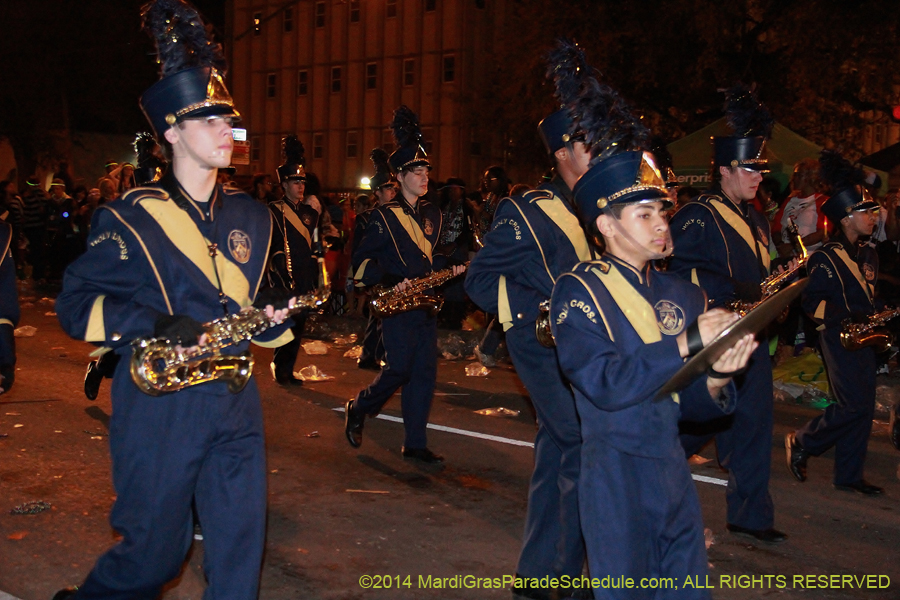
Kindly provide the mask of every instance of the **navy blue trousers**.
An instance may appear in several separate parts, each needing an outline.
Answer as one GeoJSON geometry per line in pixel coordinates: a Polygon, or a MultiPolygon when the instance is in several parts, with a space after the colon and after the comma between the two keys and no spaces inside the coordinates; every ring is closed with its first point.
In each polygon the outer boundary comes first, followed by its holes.
{"type": "Polygon", "coordinates": [[[362,350],[359,358],[359,362],[380,361],[384,358],[384,347],[382,337],[381,319],[374,316],[370,311],[367,324],[362,343],[362,350]]]}
{"type": "Polygon", "coordinates": [[[285,377],[289,377],[293,376],[293,370],[299,351],[305,326],[306,317],[306,313],[304,312],[291,317],[295,324],[290,328],[295,338],[288,343],[274,349],[273,356],[273,360],[276,376],[285,377]]]}
{"type": "Polygon", "coordinates": [[[585,556],[578,505],[578,484],[581,461],[581,432],[573,395],[558,366],[556,351],[543,346],[537,341],[533,327],[518,327],[506,331],[507,345],[517,373],[528,391],[537,414],[538,428],[535,440],[535,465],[531,480],[522,549],[517,568],[519,575],[537,578],[564,575],[577,576],[581,574],[585,556]]]}
{"type": "Polygon", "coordinates": [[[824,356],[829,383],[838,403],[829,405],[824,412],[799,429],[796,435],[797,442],[813,455],[819,455],[835,446],[834,484],[842,486],[862,481],[868,441],[871,433],[875,402],[877,358],[874,349],[869,347],[850,352],[842,347],[839,340],[839,331],[827,330],[820,338],[820,346],[824,356]]]}
{"type": "Polygon", "coordinates": [[[674,578],[679,589],[611,589],[595,588],[595,598],[631,600],[688,599],[709,599],[709,590],[683,587],[688,575],[705,583],[708,567],[701,510],[696,488],[680,448],[674,443],[669,455],[658,458],[635,456],[621,452],[599,440],[585,441],[582,450],[582,471],[579,486],[579,501],[587,552],[590,577],[594,579],[629,577],[639,582],[640,578],[674,578]]]}
{"type": "Polygon", "coordinates": [[[426,429],[434,392],[437,364],[437,334],[436,319],[423,310],[415,310],[382,319],[382,326],[386,365],[369,386],[358,394],[353,404],[354,409],[368,415],[376,415],[396,391],[401,388],[401,408],[404,422],[405,436],[404,447],[418,449],[427,447],[426,429]]]}
{"type": "Polygon", "coordinates": [[[688,457],[698,452],[715,435],[719,464],[730,472],[726,493],[727,509],[727,523],[755,530],[769,529],[774,526],[774,509],[769,489],[773,427],[773,392],[771,363],[768,353],[768,344],[761,340],[751,359],[750,367],[745,374],[736,378],[737,392],[737,406],[732,415],[702,424],[682,424],[681,442],[688,457]]]}
{"type": "Polygon", "coordinates": [[[178,576],[192,540],[193,524],[191,503],[194,498],[204,536],[204,569],[209,584],[203,598],[244,600],[257,598],[266,526],[266,479],[262,413],[256,383],[252,378],[242,393],[229,394],[222,383],[209,383],[158,397],[150,397],[138,391],[131,380],[126,359],[121,361],[113,382],[113,411],[110,424],[110,442],[113,481],[117,496],[110,518],[110,525],[124,538],[100,557],[76,595],[76,599],[156,599],[164,585],[178,576]]]}

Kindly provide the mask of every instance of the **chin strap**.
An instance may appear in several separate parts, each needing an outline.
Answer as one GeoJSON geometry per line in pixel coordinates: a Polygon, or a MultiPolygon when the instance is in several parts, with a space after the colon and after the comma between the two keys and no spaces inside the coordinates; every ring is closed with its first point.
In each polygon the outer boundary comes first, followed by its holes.
{"type": "Polygon", "coordinates": [[[649,253],[649,260],[658,260],[670,257],[674,249],[670,231],[666,232],[667,242],[663,252],[652,252],[647,248],[640,245],[621,225],[619,221],[615,216],[609,206],[609,205],[601,210],[605,214],[609,216],[611,221],[619,234],[631,245],[633,249],[649,253]]]}

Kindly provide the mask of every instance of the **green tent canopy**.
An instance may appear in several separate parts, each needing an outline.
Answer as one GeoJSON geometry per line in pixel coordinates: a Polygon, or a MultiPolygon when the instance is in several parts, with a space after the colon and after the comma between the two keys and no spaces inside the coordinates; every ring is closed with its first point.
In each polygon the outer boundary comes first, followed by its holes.
{"type": "MultiPolygon", "coordinates": [[[[711,136],[726,136],[730,133],[724,117],[697,131],[669,144],[667,148],[672,155],[675,174],[680,185],[704,189],[710,185],[709,176],[712,157],[712,147],[711,136]]],[[[771,171],[769,175],[779,181],[783,190],[787,190],[795,163],[805,158],[818,158],[822,148],[809,140],[781,125],[776,122],[770,139],[766,145],[766,154],[771,171]]],[[[888,178],[886,173],[876,170],[884,184],[882,192],[886,191],[888,178]]]]}

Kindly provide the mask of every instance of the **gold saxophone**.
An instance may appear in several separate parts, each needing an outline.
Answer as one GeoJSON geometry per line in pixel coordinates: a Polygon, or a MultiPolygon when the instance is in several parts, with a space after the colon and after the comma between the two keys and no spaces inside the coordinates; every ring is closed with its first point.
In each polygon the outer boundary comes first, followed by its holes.
{"type": "Polygon", "coordinates": [[[745,302],[736,300],[728,304],[728,308],[737,313],[744,316],[761,303],[778,292],[797,273],[806,266],[808,259],[808,253],[799,233],[799,229],[792,218],[788,218],[789,222],[787,229],[797,263],[796,267],[772,274],[761,282],[761,297],[759,301],[753,302],[745,302]]]}
{"type": "MultiPolygon", "coordinates": [[[[254,363],[253,355],[248,351],[235,355],[222,355],[221,350],[249,339],[276,325],[275,321],[266,315],[265,309],[252,308],[214,320],[203,325],[206,341],[205,345],[180,350],[171,340],[163,338],[140,338],[132,341],[133,351],[130,363],[130,371],[133,380],[140,390],[149,395],[155,396],[218,379],[224,379],[230,392],[235,393],[244,388],[252,374],[254,363]]],[[[326,273],[320,281],[319,289],[311,293],[298,297],[294,306],[288,310],[288,317],[304,310],[317,308],[327,300],[330,294],[326,273]]],[[[324,273],[324,263],[320,258],[320,267],[324,273]]]]}
{"type": "Polygon", "coordinates": [[[375,285],[371,290],[370,308],[376,317],[382,318],[419,309],[427,309],[431,315],[436,315],[440,310],[443,304],[443,296],[426,294],[427,291],[448,281],[456,276],[451,267],[431,273],[428,275],[410,280],[409,285],[401,293],[390,287],[375,285]]]}
{"type": "Polygon", "coordinates": [[[873,345],[877,353],[884,352],[892,345],[894,338],[893,334],[884,327],[885,323],[900,315],[900,308],[890,308],[869,316],[866,323],[854,323],[848,319],[842,323],[842,330],[840,334],[840,341],[843,347],[848,350],[856,350],[873,345]]]}

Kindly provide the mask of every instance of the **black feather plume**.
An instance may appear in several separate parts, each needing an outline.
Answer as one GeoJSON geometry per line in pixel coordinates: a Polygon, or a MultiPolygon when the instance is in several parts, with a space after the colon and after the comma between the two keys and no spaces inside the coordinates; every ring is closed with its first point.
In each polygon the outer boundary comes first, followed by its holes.
{"type": "Polygon", "coordinates": [[[591,147],[592,157],[603,159],[627,151],[645,150],[649,149],[650,132],[632,112],[625,100],[612,88],[597,81],[593,76],[585,81],[582,91],[574,105],[574,109],[570,108],[573,120],[578,122],[585,135],[585,143],[591,147]]]}
{"type": "Polygon", "coordinates": [[[151,157],[154,157],[154,153],[157,147],[156,139],[148,132],[141,132],[136,135],[133,146],[136,156],[137,164],[141,166],[145,165],[151,157]]]}
{"type": "Polygon", "coordinates": [[[384,172],[389,174],[390,168],[388,161],[389,157],[386,151],[379,147],[372,150],[370,154],[370,158],[374,166],[376,173],[384,172]]]}
{"type": "Polygon", "coordinates": [[[282,152],[285,160],[285,164],[292,165],[303,165],[305,162],[305,150],[304,146],[297,136],[292,134],[283,138],[282,143],[282,152]]]}
{"type": "Polygon", "coordinates": [[[574,102],[586,78],[593,75],[593,70],[587,63],[584,50],[573,40],[565,38],[558,38],[556,47],[546,55],[547,65],[546,77],[554,82],[555,88],[555,96],[562,106],[566,106],[574,102]]]}
{"type": "Polygon", "coordinates": [[[726,99],[725,110],[727,124],[737,137],[749,137],[758,136],[769,137],[775,122],[767,108],[758,100],[755,89],[742,83],[738,83],[725,92],[726,99]]]}
{"type": "Polygon", "coordinates": [[[820,163],[820,172],[823,182],[830,186],[832,193],[858,185],[864,185],[866,176],[864,170],[859,167],[854,165],[839,153],[833,150],[822,150],[819,161],[820,163]]]}
{"type": "Polygon", "coordinates": [[[407,105],[402,105],[393,112],[393,119],[390,125],[395,142],[399,148],[414,147],[423,145],[423,137],[419,127],[418,117],[407,105]]]}
{"type": "Polygon", "coordinates": [[[194,7],[184,0],[155,0],[144,5],[142,9],[143,28],[153,39],[157,48],[157,60],[161,65],[161,77],[194,67],[213,67],[224,73],[226,68],[226,61],[220,44],[214,42],[211,33],[194,7]]]}

